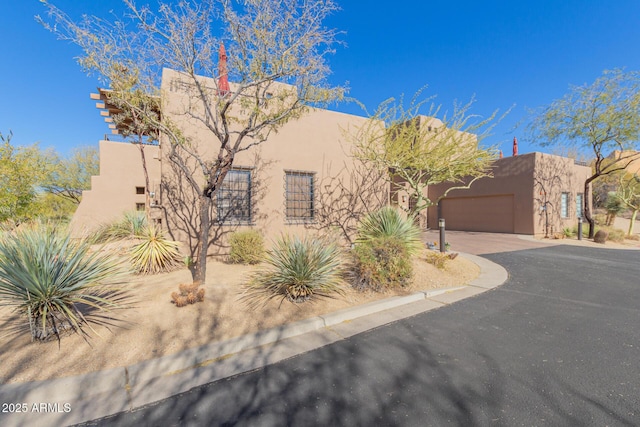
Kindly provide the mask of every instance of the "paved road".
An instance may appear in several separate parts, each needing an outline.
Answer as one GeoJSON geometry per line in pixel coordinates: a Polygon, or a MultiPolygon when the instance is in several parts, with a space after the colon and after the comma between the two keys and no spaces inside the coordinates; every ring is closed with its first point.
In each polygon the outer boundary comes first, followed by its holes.
{"type": "Polygon", "coordinates": [[[527,250],[486,255],[490,259],[505,266],[511,275],[509,281],[500,288],[443,308],[397,322],[255,371],[193,389],[189,392],[137,410],[98,421],[98,425],[188,426],[193,425],[304,426],[315,425],[382,426],[465,425],[640,425],[640,252],[608,250],[569,246],[553,246],[527,250]]]}

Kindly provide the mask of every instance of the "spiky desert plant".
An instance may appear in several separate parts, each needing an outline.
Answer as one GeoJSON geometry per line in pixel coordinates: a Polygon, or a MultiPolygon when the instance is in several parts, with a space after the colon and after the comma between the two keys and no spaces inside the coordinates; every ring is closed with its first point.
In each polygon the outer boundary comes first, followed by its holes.
{"type": "Polygon", "coordinates": [[[200,285],[197,283],[193,283],[191,284],[181,284],[179,285],[179,289],[181,294],[185,295],[189,293],[196,292],[198,288],[200,285]]]}
{"type": "Polygon", "coordinates": [[[256,272],[247,286],[245,298],[258,303],[267,301],[274,298],[279,298],[293,302],[303,302],[315,297],[332,297],[343,292],[343,283],[341,272],[341,254],[338,247],[324,240],[284,236],[275,242],[272,250],[268,252],[265,258],[266,267],[256,272]]]}
{"type": "Polygon", "coordinates": [[[356,239],[356,243],[365,243],[380,238],[394,238],[399,240],[405,247],[409,255],[415,255],[422,247],[420,239],[420,231],[414,224],[412,218],[404,218],[397,210],[390,206],[386,206],[365,216],[361,221],[356,239]]]}
{"type": "Polygon", "coordinates": [[[72,331],[88,335],[83,328],[87,325],[93,332],[92,324],[109,324],[111,314],[104,316],[104,312],[126,307],[131,303],[130,293],[122,286],[127,270],[126,265],[112,255],[104,252],[90,252],[90,243],[85,240],[72,240],[68,233],[62,233],[46,227],[42,229],[35,227],[16,230],[0,240],[0,304],[13,307],[28,320],[32,337],[38,340],[47,340],[53,337],[59,338],[62,332],[72,331]]]}
{"type": "Polygon", "coordinates": [[[183,307],[187,305],[188,305],[187,297],[185,296],[178,296],[178,297],[174,299],[174,304],[175,302],[176,307],[183,307]]]}
{"type": "Polygon", "coordinates": [[[199,288],[200,285],[196,283],[191,284],[179,284],[179,292],[172,292],[171,296],[173,302],[177,307],[181,307],[203,301],[204,299],[205,290],[203,288],[199,288]]]}
{"type": "Polygon", "coordinates": [[[115,221],[101,225],[98,229],[90,238],[96,243],[102,243],[110,241],[120,240],[137,237],[144,234],[147,226],[147,220],[144,212],[133,211],[131,212],[126,212],[123,217],[115,221]]]}
{"type": "Polygon", "coordinates": [[[130,257],[131,263],[136,272],[143,274],[153,274],[170,270],[176,267],[180,261],[179,244],[166,238],[159,226],[153,224],[149,224],[136,236],[143,241],[131,247],[130,257]]]}

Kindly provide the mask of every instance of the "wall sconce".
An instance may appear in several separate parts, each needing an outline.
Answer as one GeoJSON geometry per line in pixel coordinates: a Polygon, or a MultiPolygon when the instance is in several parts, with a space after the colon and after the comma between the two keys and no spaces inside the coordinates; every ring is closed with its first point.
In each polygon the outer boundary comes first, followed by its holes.
{"type": "Polygon", "coordinates": [[[406,203],[407,198],[406,195],[403,195],[402,198],[402,203],[406,203]]]}
{"type": "Polygon", "coordinates": [[[149,197],[152,198],[156,197],[155,196],[155,192],[151,191],[149,193],[149,197]]]}

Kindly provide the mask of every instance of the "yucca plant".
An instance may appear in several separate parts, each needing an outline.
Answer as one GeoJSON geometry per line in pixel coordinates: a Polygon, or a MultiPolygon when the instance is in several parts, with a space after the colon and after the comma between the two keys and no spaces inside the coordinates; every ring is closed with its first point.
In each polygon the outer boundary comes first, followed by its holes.
{"type": "Polygon", "coordinates": [[[416,227],[411,218],[405,218],[395,209],[389,206],[386,206],[365,216],[361,221],[356,239],[356,243],[365,243],[380,238],[394,238],[399,240],[405,247],[409,255],[415,255],[422,247],[420,239],[420,230],[416,227]]]}
{"type": "Polygon", "coordinates": [[[136,236],[143,240],[131,248],[130,256],[130,260],[133,267],[138,273],[145,274],[153,274],[170,270],[176,267],[180,262],[180,257],[179,246],[177,242],[167,239],[164,235],[160,227],[153,224],[149,224],[136,236]]]}
{"type": "Polygon", "coordinates": [[[102,243],[111,241],[137,237],[144,234],[147,223],[146,217],[144,212],[133,211],[131,212],[126,212],[122,218],[116,221],[110,223],[104,224],[93,234],[92,239],[95,243],[102,243]]]}
{"type": "Polygon", "coordinates": [[[0,305],[14,307],[17,312],[27,318],[32,338],[45,341],[71,331],[81,333],[86,336],[85,325],[93,330],[91,324],[110,324],[110,316],[103,316],[104,312],[128,306],[131,301],[128,291],[120,287],[128,270],[124,264],[110,254],[90,251],[90,243],[85,240],[71,240],[70,236],[46,227],[41,229],[35,227],[15,231],[0,240],[0,305]]]}
{"type": "Polygon", "coordinates": [[[265,260],[267,267],[256,272],[253,276],[247,289],[246,298],[264,302],[274,298],[281,298],[281,302],[285,300],[296,303],[303,302],[318,297],[332,297],[343,293],[343,281],[341,271],[341,255],[338,247],[323,240],[284,236],[275,242],[272,250],[267,253],[265,260]]]}

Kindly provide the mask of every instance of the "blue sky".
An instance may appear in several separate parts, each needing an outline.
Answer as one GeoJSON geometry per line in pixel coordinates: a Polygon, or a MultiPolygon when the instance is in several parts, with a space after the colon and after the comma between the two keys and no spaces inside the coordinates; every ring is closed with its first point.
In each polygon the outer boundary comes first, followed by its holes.
{"type": "MultiPolygon", "coordinates": [[[[523,141],[524,131],[522,124],[528,118],[528,109],[544,106],[565,94],[570,86],[593,82],[606,69],[623,67],[629,70],[640,70],[640,0],[618,0],[607,2],[601,0],[417,1],[337,0],[342,9],[327,21],[327,25],[345,31],[341,38],[345,42],[330,59],[332,84],[348,83],[351,95],[372,110],[383,100],[404,94],[408,97],[426,84],[428,95],[437,95],[436,102],[450,110],[455,100],[467,101],[474,95],[477,100],[471,112],[485,117],[498,108],[502,111],[515,106],[484,143],[499,146],[508,156],[513,136],[520,138],[520,153],[545,150],[523,141]]],[[[60,41],[34,21],[34,15],[45,13],[39,0],[0,1],[0,40],[2,64],[0,68],[0,132],[6,134],[12,129],[15,144],[40,143],[42,147],[53,147],[64,155],[75,146],[95,145],[109,130],[88,95],[97,87],[97,80],[82,72],[73,58],[80,53],[74,45],[60,41]]],[[[84,13],[105,15],[121,9],[120,0],[51,0],[74,17],[84,13]]],[[[334,109],[359,114],[359,108],[346,104],[334,109]]]]}

